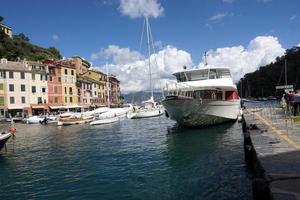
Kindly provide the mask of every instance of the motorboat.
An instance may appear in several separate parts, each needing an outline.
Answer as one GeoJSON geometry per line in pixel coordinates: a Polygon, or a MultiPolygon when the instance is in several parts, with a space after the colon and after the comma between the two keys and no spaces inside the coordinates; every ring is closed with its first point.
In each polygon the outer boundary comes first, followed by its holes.
{"type": "Polygon", "coordinates": [[[99,125],[113,123],[119,121],[119,117],[115,116],[102,116],[97,118],[91,122],[90,121],[90,125],[99,125]]]}
{"type": "Polygon", "coordinates": [[[166,91],[167,94],[162,103],[166,111],[166,116],[177,121],[178,124],[182,126],[193,127],[212,125],[232,120],[237,120],[241,106],[240,103],[240,98],[236,86],[232,80],[229,68],[217,68],[206,66],[201,69],[184,70],[173,74],[178,81],[167,86],[166,91]]]}
{"type": "Polygon", "coordinates": [[[26,118],[22,121],[24,121],[24,123],[31,124],[45,124],[56,123],[57,121],[57,117],[55,116],[31,116],[33,117],[26,118]]]}
{"type": "Polygon", "coordinates": [[[0,152],[4,146],[9,139],[16,131],[16,128],[12,126],[10,126],[7,131],[2,131],[4,132],[0,133],[0,152]]]}
{"type": "Polygon", "coordinates": [[[156,117],[161,115],[164,114],[164,109],[162,105],[158,105],[156,101],[155,103],[153,96],[148,100],[141,103],[145,104],[141,107],[133,106],[133,108],[128,112],[127,117],[130,119],[147,118],[152,117],[156,117]]]}
{"type": "Polygon", "coordinates": [[[3,147],[4,147],[6,143],[12,135],[12,133],[8,132],[4,132],[0,133],[0,151],[1,151],[3,147]]]}
{"type": "Polygon", "coordinates": [[[86,116],[82,117],[72,116],[71,117],[61,118],[58,120],[57,125],[59,126],[70,125],[83,124],[91,122],[93,120],[94,116],[86,116]]]}

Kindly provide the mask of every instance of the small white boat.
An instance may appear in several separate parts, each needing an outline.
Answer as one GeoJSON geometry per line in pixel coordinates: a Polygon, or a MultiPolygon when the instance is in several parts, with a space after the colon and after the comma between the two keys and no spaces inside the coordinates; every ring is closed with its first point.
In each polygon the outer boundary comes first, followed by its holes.
{"type": "Polygon", "coordinates": [[[10,132],[2,132],[4,133],[0,133],[0,152],[1,150],[5,145],[6,143],[12,135],[12,133],[10,132]]]}
{"type": "Polygon", "coordinates": [[[6,118],[7,123],[8,122],[12,122],[13,120],[13,122],[22,121],[22,117],[13,117],[11,118],[6,118]]]}
{"type": "Polygon", "coordinates": [[[32,124],[44,124],[42,123],[46,124],[55,123],[57,122],[57,117],[53,116],[33,116],[28,118],[27,118],[23,120],[25,122],[23,123],[32,124]]]}
{"type": "Polygon", "coordinates": [[[163,114],[164,114],[164,109],[161,105],[157,105],[157,104],[154,100],[152,96],[149,100],[143,102],[144,104],[144,106],[142,107],[133,107],[133,109],[132,110],[128,112],[127,117],[130,119],[146,118],[159,116],[163,114]]]}
{"type": "Polygon", "coordinates": [[[100,118],[95,120],[91,122],[90,121],[90,125],[99,125],[113,123],[118,121],[119,119],[119,117],[106,117],[108,118],[103,117],[105,118],[100,118]]]}

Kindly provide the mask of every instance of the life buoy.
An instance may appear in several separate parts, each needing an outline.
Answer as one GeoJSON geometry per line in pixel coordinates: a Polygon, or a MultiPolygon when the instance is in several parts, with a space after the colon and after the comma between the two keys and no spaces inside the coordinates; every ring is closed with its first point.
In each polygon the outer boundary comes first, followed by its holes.
{"type": "Polygon", "coordinates": [[[13,133],[17,132],[16,131],[16,128],[14,127],[9,127],[8,130],[8,132],[13,133]]]}

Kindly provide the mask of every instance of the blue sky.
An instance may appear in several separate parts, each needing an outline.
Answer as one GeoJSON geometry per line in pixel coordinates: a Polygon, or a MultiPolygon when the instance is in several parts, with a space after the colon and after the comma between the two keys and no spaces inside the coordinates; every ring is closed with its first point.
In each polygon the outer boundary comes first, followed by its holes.
{"type": "MultiPolygon", "coordinates": [[[[160,49],[164,49],[168,45],[188,53],[191,57],[193,66],[199,64],[205,51],[212,50],[215,54],[218,48],[235,47],[241,46],[247,49],[249,43],[258,36],[271,36],[285,49],[300,44],[300,0],[160,0],[131,0],[133,2],[143,2],[152,1],[162,9],[158,17],[150,19],[154,41],[159,41],[160,49]]],[[[12,27],[15,34],[22,32],[29,37],[32,42],[43,47],[54,46],[58,48],[63,56],[68,57],[75,55],[79,55],[90,61],[92,54],[106,50],[109,45],[115,45],[120,48],[128,48],[132,51],[139,51],[139,49],[143,18],[132,18],[120,10],[120,0],[53,0],[49,1],[33,0],[1,0],[1,15],[5,18],[4,23],[12,27]]],[[[94,65],[102,65],[105,61],[104,57],[99,56],[93,60],[94,65]]],[[[130,0],[123,0],[127,5],[130,0]]],[[[145,55],[144,51],[140,52],[145,55]]]]}

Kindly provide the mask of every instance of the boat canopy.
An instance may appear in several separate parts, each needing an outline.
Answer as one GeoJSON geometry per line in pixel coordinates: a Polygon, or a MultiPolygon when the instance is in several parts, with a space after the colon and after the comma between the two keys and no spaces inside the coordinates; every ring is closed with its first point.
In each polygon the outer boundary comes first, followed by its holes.
{"type": "Polygon", "coordinates": [[[173,74],[175,76],[176,76],[178,82],[197,81],[201,80],[214,79],[227,78],[231,78],[230,70],[227,68],[206,68],[204,69],[190,70],[178,72],[173,74]]]}

